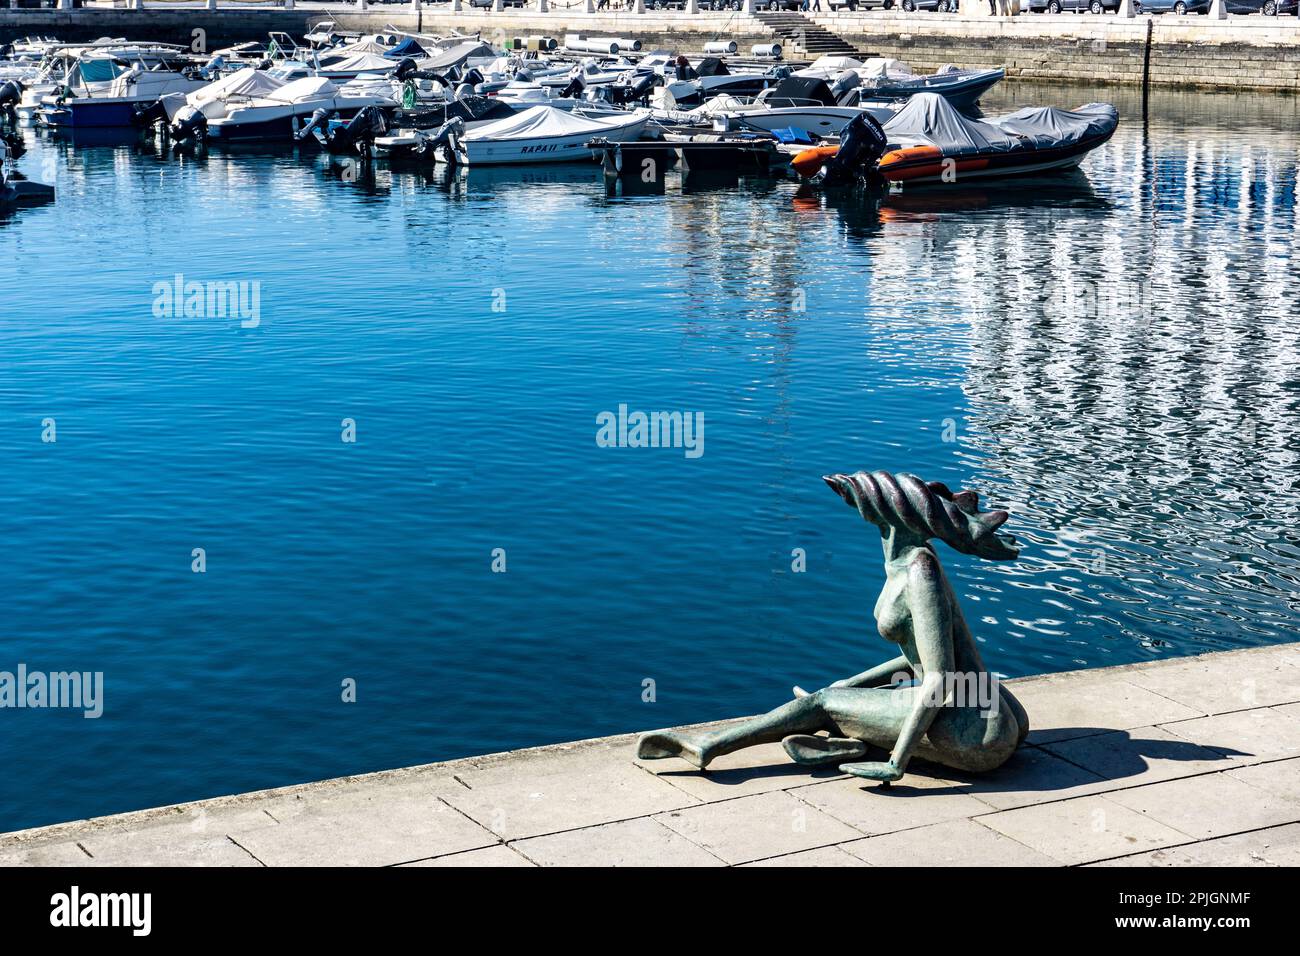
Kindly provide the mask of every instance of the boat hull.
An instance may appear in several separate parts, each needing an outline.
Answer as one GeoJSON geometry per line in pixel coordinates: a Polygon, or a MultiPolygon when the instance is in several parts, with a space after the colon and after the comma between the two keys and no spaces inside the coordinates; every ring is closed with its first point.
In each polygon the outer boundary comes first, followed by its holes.
{"type": "Polygon", "coordinates": [[[1072,169],[1078,166],[1088,153],[1102,145],[1113,136],[1113,129],[1106,133],[1065,146],[1046,149],[1027,149],[994,153],[945,156],[936,149],[914,149],[894,151],[880,160],[879,172],[889,183],[913,185],[963,182],[968,180],[1023,176],[1072,169]]]}
{"type": "Polygon", "coordinates": [[[68,100],[62,104],[44,104],[35,111],[38,122],[49,127],[76,129],[99,128],[119,128],[132,126],[138,113],[148,106],[149,102],[137,99],[68,100]]]}
{"type": "Polygon", "coordinates": [[[600,154],[586,144],[599,136],[611,142],[630,142],[639,139],[647,120],[643,118],[637,122],[596,133],[592,132],[514,140],[510,139],[484,140],[462,139],[457,147],[459,160],[466,165],[519,165],[595,160],[600,154]]]}

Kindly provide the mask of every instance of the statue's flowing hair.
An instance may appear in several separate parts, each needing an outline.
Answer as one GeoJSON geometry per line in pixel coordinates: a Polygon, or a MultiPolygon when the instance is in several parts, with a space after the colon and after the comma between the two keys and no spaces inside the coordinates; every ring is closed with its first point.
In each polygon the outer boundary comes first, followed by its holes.
{"type": "Polygon", "coordinates": [[[1018,552],[1007,542],[999,539],[994,532],[1008,519],[1008,512],[999,510],[979,512],[979,495],[973,491],[952,492],[941,482],[925,482],[913,475],[901,473],[896,476],[884,471],[860,472],[852,475],[836,474],[825,476],[823,480],[866,519],[884,531],[891,527],[926,539],[938,538],[960,552],[992,558],[1013,558],[1018,552]]]}

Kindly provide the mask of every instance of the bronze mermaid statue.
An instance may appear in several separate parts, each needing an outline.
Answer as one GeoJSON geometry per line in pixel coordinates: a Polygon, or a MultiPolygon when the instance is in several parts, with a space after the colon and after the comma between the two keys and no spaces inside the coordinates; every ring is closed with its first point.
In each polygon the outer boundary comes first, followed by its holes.
{"type": "Polygon", "coordinates": [[[996,532],[1009,516],[1005,511],[980,512],[975,491],[951,492],[942,482],[925,483],[913,475],[881,472],[831,475],[822,479],[882,534],[886,580],[874,610],[879,634],[899,647],[902,655],[810,694],[795,687],[795,698],[768,713],[707,734],[692,736],[668,730],[644,734],[636,751],[642,760],[677,756],[702,769],[717,757],[754,745],[782,741],[787,754],[799,764],[839,763],[840,771],[885,783],[900,779],[913,756],[960,771],[984,772],[1002,765],[1024,741],[1030,727],[1023,706],[985,668],[977,646],[931,542],[937,538],[958,551],[991,560],[1013,560],[1019,555],[1014,540],[996,532]],[[867,755],[869,745],[889,751],[888,761],[855,762],[867,755]]]}

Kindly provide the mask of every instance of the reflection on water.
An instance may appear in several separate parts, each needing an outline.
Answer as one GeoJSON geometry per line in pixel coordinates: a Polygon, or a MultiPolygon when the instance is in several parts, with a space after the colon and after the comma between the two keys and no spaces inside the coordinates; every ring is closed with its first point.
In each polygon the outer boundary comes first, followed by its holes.
{"type": "Polygon", "coordinates": [[[791,683],[829,682],[883,656],[869,617],[882,578],[877,542],[817,479],[823,472],[885,467],[980,490],[1024,545],[1020,562],[998,566],[943,552],[990,665],[1006,675],[1095,666],[1289,639],[1300,630],[1297,402],[1297,100],[1160,93],[1145,125],[1133,93],[1004,84],[984,104],[990,114],[1030,103],[1114,99],[1123,115],[1118,133],[1073,176],[879,196],[804,194],[788,180],[685,181],[677,169],[652,191],[610,184],[591,166],[446,171],[354,166],[311,152],[262,147],[181,152],[30,138],[23,172],[60,188],[56,204],[0,219],[0,270],[7,296],[0,377],[0,534],[7,545],[0,592],[11,619],[0,662],[105,671],[108,704],[100,722],[24,712],[20,732],[0,738],[0,759],[30,768],[0,788],[3,828],[565,739],[755,712],[782,698],[791,683]],[[595,447],[595,414],[619,406],[703,411],[708,430],[703,458],[595,447]],[[151,317],[151,284],[175,275],[260,281],[263,325],[151,317]],[[349,710],[334,695],[343,676],[358,678],[361,703],[349,710]],[[199,583],[189,573],[190,548],[203,545],[211,568],[199,583]],[[43,417],[59,419],[57,447],[33,440],[43,417]],[[343,417],[359,422],[354,449],[337,441],[343,417]],[[488,571],[494,547],[508,551],[508,575],[488,571]],[[791,573],[792,549],[807,552],[807,573],[791,573]],[[641,700],[643,679],[656,680],[657,703],[641,700]]]}

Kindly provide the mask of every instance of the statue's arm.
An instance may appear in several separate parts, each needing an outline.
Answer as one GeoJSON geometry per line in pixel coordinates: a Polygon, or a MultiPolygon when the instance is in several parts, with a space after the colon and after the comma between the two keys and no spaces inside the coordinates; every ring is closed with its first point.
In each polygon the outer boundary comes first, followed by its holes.
{"type": "Polygon", "coordinates": [[[888,762],[855,764],[857,775],[884,781],[900,779],[917,746],[945,703],[944,689],[945,679],[955,668],[955,651],[952,638],[952,613],[945,596],[942,572],[934,554],[920,553],[910,566],[907,598],[911,612],[914,641],[920,662],[921,679],[912,709],[905,717],[888,762]]]}
{"type": "MultiPolygon", "coordinates": [[[[852,677],[835,681],[829,686],[838,688],[849,687],[877,687],[892,683],[895,676],[901,673],[912,674],[911,664],[905,656],[901,656],[885,662],[852,677]]],[[[808,692],[799,686],[794,686],[793,693],[796,698],[808,696],[808,692]]]]}
{"type": "Polygon", "coordinates": [[[906,656],[902,655],[878,665],[852,677],[836,681],[829,686],[834,687],[874,687],[887,685],[893,682],[894,677],[901,672],[912,673],[911,665],[906,656]]]}

